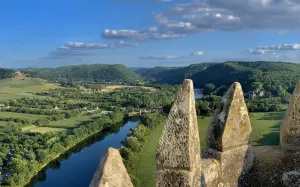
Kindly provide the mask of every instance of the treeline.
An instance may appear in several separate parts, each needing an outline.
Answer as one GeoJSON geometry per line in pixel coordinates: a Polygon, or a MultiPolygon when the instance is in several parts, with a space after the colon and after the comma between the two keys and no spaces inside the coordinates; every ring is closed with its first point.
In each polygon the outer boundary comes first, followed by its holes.
{"type": "Polygon", "coordinates": [[[11,69],[0,68],[0,79],[4,79],[11,78],[14,76],[15,70],[11,69]]]}
{"type": "Polygon", "coordinates": [[[191,65],[187,67],[173,68],[165,68],[161,67],[139,71],[142,76],[150,76],[157,82],[175,84],[180,84],[184,78],[191,78],[194,82],[194,86],[200,88],[204,88],[204,94],[208,95],[213,94],[211,95],[223,96],[233,82],[237,81],[240,82],[243,88],[245,98],[250,111],[276,111],[285,109],[288,102],[298,80],[300,80],[300,65],[295,63],[273,62],[262,61],[252,62],[229,61],[224,63],[204,63],[191,65]]]}
{"type": "Polygon", "coordinates": [[[184,78],[188,78],[193,79],[195,87],[204,88],[206,84],[212,83],[217,88],[224,86],[230,86],[233,82],[237,81],[241,83],[245,92],[252,91],[251,86],[252,82],[260,82],[263,84],[263,88],[267,91],[271,91],[275,88],[279,86],[291,93],[291,91],[294,87],[296,82],[300,79],[300,65],[295,63],[274,62],[262,61],[249,62],[243,61],[230,61],[222,63],[208,63],[194,64],[187,67],[172,68],[164,67],[159,67],[143,70],[137,70],[142,76],[151,77],[161,83],[180,84],[184,78]]]}
{"type": "MultiPolygon", "coordinates": [[[[50,96],[50,97],[63,100],[64,99],[81,100],[81,104],[67,103],[57,103],[57,106],[62,106],[68,109],[74,109],[82,107],[89,107],[93,106],[89,103],[84,103],[84,101],[93,102],[97,102],[101,108],[108,109],[112,106],[121,107],[162,107],[171,103],[175,98],[178,91],[178,86],[162,85],[157,85],[157,91],[146,89],[142,87],[138,87],[124,88],[118,89],[114,92],[102,92],[100,93],[96,92],[92,92],[87,94],[81,93],[73,89],[68,90],[62,89],[49,90],[48,92],[37,93],[37,95],[50,96]]],[[[20,103],[16,105],[21,105],[20,103]]]]}
{"type": "Polygon", "coordinates": [[[141,77],[129,69],[125,66],[120,64],[113,65],[99,64],[93,64],[91,65],[79,65],[67,66],[56,68],[43,68],[39,69],[37,68],[33,68],[22,70],[23,72],[32,77],[36,77],[41,78],[48,80],[54,81],[56,80],[67,81],[70,83],[73,81],[97,81],[95,82],[102,81],[120,81],[137,80],[141,78],[141,77]]]}
{"type": "Polygon", "coordinates": [[[32,108],[20,107],[22,108],[16,107],[8,107],[10,108],[6,108],[2,109],[2,111],[11,112],[22,113],[38,115],[58,116],[60,115],[61,116],[64,118],[69,118],[77,116],[77,114],[78,114],[82,112],[82,110],[77,110],[67,111],[59,110],[51,109],[53,110],[47,109],[40,109],[32,108]]]}
{"type": "Polygon", "coordinates": [[[126,113],[119,111],[115,111],[111,115],[100,117],[89,123],[78,127],[69,131],[59,133],[48,133],[44,134],[36,133],[23,133],[20,127],[13,125],[5,127],[1,130],[0,143],[0,164],[1,172],[4,176],[4,180],[0,182],[0,186],[19,187],[26,185],[35,174],[39,170],[45,165],[78,143],[95,133],[104,129],[108,130],[113,128],[121,123],[126,115],[126,113]]]}
{"type": "MultiPolygon", "coordinates": [[[[82,109],[85,107],[91,107],[92,105],[91,103],[86,101],[87,102],[76,101],[78,102],[72,102],[58,98],[52,97],[54,98],[47,98],[43,99],[37,98],[39,97],[33,98],[23,97],[23,98],[12,100],[9,101],[9,105],[13,107],[22,108],[31,108],[44,110],[45,109],[50,111],[55,109],[55,107],[58,107],[59,110],[69,110],[82,109]]],[[[50,91],[46,93],[50,93],[52,91],[50,91]]],[[[39,95],[39,93],[36,94],[39,95]]]]}
{"type": "Polygon", "coordinates": [[[124,163],[129,173],[132,180],[135,185],[139,183],[138,179],[135,176],[136,170],[138,166],[138,160],[140,155],[139,155],[144,146],[147,144],[149,137],[151,133],[156,127],[156,126],[160,125],[165,122],[166,118],[166,116],[162,114],[156,113],[152,113],[154,114],[149,114],[141,116],[141,121],[139,125],[135,128],[132,128],[128,134],[124,142],[123,141],[123,146],[120,151],[122,156],[124,160],[124,163]]]}

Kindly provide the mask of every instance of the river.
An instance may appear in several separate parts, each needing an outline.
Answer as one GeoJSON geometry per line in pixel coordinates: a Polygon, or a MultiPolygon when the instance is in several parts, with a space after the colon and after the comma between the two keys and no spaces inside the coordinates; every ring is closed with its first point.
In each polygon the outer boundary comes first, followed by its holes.
{"type": "Polygon", "coordinates": [[[99,133],[89,138],[80,144],[76,146],[56,160],[52,162],[34,178],[28,186],[26,187],[88,187],[93,177],[93,176],[99,165],[101,158],[109,147],[119,148],[121,146],[121,142],[125,139],[128,133],[130,128],[136,127],[138,123],[137,120],[131,119],[125,122],[123,126],[119,129],[115,130],[115,132],[103,134],[104,133],[99,133]]]}
{"type": "MultiPolygon", "coordinates": [[[[40,171],[38,175],[34,178],[32,180],[30,184],[25,187],[88,187],[89,184],[93,177],[93,176],[99,165],[101,158],[109,147],[119,148],[121,146],[121,142],[125,139],[129,131],[129,129],[135,127],[138,123],[136,119],[132,119],[123,123],[124,125],[118,129],[115,130],[115,132],[99,133],[89,138],[73,148],[65,154],[60,157],[56,160],[51,162],[44,170],[40,171]]],[[[195,89],[195,99],[199,99],[203,97],[202,89],[195,89]]]]}
{"type": "Polygon", "coordinates": [[[204,96],[203,91],[203,89],[199,88],[195,88],[194,91],[194,96],[196,100],[200,99],[204,96]]]}

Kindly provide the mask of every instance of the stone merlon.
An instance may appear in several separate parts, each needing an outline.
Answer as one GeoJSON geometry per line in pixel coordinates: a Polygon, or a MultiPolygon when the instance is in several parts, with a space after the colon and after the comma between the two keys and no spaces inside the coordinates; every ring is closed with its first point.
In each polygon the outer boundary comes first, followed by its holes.
{"type": "Polygon", "coordinates": [[[281,148],[286,149],[299,149],[300,147],[300,82],[298,82],[295,89],[292,97],[289,104],[288,109],[281,124],[280,131],[280,144],[281,148]]]}
{"type": "Polygon", "coordinates": [[[124,165],[122,161],[122,158],[118,150],[113,148],[109,148],[104,157],[101,159],[100,166],[94,175],[94,177],[89,186],[90,187],[133,187],[133,185],[131,182],[130,178],[124,165]]]}
{"type": "Polygon", "coordinates": [[[172,186],[189,187],[200,186],[201,167],[200,164],[200,142],[199,138],[197,118],[196,114],[193,84],[192,80],[185,79],[181,87],[179,93],[172,107],[167,120],[165,124],[163,132],[159,142],[156,155],[157,165],[157,177],[156,186],[163,187],[172,186]]]}

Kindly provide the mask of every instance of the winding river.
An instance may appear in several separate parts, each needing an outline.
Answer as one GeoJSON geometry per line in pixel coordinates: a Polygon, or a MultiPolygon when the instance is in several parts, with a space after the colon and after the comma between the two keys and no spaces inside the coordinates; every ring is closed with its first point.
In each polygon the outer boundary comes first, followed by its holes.
{"type": "MultiPolygon", "coordinates": [[[[99,165],[101,158],[109,147],[119,148],[121,146],[121,142],[125,139],[129,131],[129,129],[135,127],[138,123],[138,119],[131,118],[122,125],[119,129],[115,129],[114,132],[109,132],[105,133],[101,132],[91,137],[79,144],[57,159],[49,164],[44,170],[40,171],[36,177],[32,179],[31,183],[26,186],[27,187],[88,187],[91,180],[93,176],[99,165]]],[[[199,99],[203,97],[202,89],[195,89],[195,99],[199,99]]]]}
{"type": "Polygon", "coordinates": [[[121,145],[121,141],[123,141],[127,135],[129,131],[129,129],[135,127],[138,123],[137,119],[130,118],[129,121],[124,122],[123,126],[113,132],[105,133],[99,133],[89,138],[66,153],[56,160],[52,162],[34,178],[28,186],[26,187],[88,187],[91,180],[92,180],[93,176],[99,165],[101,158],[109,147],[119,148],[121,145]]]}

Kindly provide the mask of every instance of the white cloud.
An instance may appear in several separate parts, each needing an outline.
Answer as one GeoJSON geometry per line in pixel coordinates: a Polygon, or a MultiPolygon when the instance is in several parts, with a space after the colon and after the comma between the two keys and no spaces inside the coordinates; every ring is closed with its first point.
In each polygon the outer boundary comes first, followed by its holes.
{"type": "Polygon", "coordinates": [[[175,0],[128,0],[126,1],[130,1],[143,2],[149,1],[156,2],[171,2],[175,0]]]}
{"type": "Polygon", "coordinates": [[[96,55],[98,54],[94,52],[90,52],[93,50],[93,51],[101,49],[112,49],[125,47],[138,46],[138,43],[125,42],[121,40],[122,41],[117,41],[116,43],[112,44],[89,43],[75,42],[69,42],[67,43],[63,46],[59,47],[54,51],[49,53],[47,57],[43,59],[72,59],[76,57],[96,55]]]}
{"type": "Polygon", "coordinates": [[[173,56],[142,56],[144,57],[139,57],[139,59],[144,60],[167,60],[176,59],[179,57],[173,56]]]}
{"type": "Polygon", "coordinates": [[[268,50],[258,49],[249,49],[249,53],[253,54],[254,55],[265,55],[270,53],[272,52],[268,50]]]}
{"type": "Polygon", "coordinates": [[[111,48],[112,46],[113,45],[105,44],[89,43],[73,42],[69,42],[64,46],[60,48],[68,48],[66,47],[73,49],[100,49],[111,48]]]}
{"type": "Polygon", "coordinates": [[[300,44],[296,43],[292,43],[294,44],[283,44],[272,46],[261,46],[257,47],[254,49],[249,49],[249,52],[252,54],[260,55],[271,54],[277,54],[278,52],[293,51],[300,50],[300,44]]]}
{"type": "Polygon", "coordinates": [[[268,50],[300,50],[300,44],[295,43],[293,44],[282,44],[274,46],[270,46],[256,47],[257,49],[268,50]]]}
{"type": "Polygon", "coordinates": [[[204,55],[204,51],[198,51],[200,50],[196,51],[190,54],[190,55],[195,56],[200,56],[204,55]]]}
{"type": "Polygon", "coordinates": [[[148,30],[146,31],[151,32],[155,32],[159,29],[155,26],[148,28],[148,30]]]}
{"type": "Polygon", "coordinates": [[[121,40],[122,41],[117,41],[115,45],[113,46],[120,47],[125,47],[136,46],[140,45],[137,43],[125,42],[121,40]]]}
{"type": "Polygon", "coordinates": [[[225,30],[258,29],[277,29],[283,30],[300,29],[300,19],[298,19],[300,10],[300,0],[205,0],[207,1],[199,0],[193,0],[193,3],[179,4],[175,5],[166,9],[160,13],[156,14],[155,19],[156,23],[166,32],[181,33],[181,34],[200,33],[204,31],[225,30]]]}
{"type": "Polygon", "coordinates": [[[152,35],[151,38],[151,39],[156,40],[172,40],[180,38],[182,38],[186,37],[186,35],[180,34],[164,34],[156,33],[152,35]]]}
{"type": "Polygon", "coordinates": [[[138,40],[145,40],[147,37],[147,33],[134,30],[113,30],[105,29],[102,34],[102,37],[108,39],[121,39],[138,40]]]}

